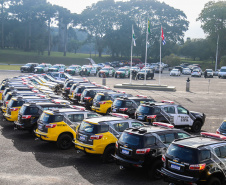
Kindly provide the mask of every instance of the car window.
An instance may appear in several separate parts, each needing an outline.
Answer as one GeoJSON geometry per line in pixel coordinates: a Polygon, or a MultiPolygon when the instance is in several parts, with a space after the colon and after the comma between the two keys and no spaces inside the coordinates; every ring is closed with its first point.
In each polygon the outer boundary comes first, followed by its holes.
{"type": "Polygon", "coordinates": [[[63,116],[59,115],[56,115],[54,120],[56,121],[54,122],[59,122],[63,121],[63,116]]]}
{"type": "Polygon", "coordinates": [[[132,127],[136,127],[143,126],[143,124],[139,122],[133,122],[131,123],[132,127]]]}
{"type": "Polygon", "coordinates": [[[188,134],[184,133],[177,133],[178,135],[178,139],[190,137],[188,134]]]}
{"type": "Polygon", "coordinates": [[[34,107],[30,107],[30,113],[33,114],[37,114],[39,110],[38,108],[34,107]]]}
{"type": "Polygon", "coordinates": [[[200,160],[202,161],[205,160],[210,159],[211,155],[211,152],[208,150],[203,150],[200,152],[201,156],[200,154],[201,158],[200,160]]]}
{"type": "Polygon", "coordinates": [[[170,106],[168,107],[164,107],[164,111],[170,114],[175,114],[175,107],[174,106],[170,106]]]}
{"type": "Polygon", "coordinates": [[[175,136],[174,133],[170,133],[168,134],[164,134],[160,135],[160,137],[161,141],[165,144],[169,144],[173,142],[175,140],[175,136]]]}
{"type": "Polygon", "coordinates": [[[114,129],[119,132],[123,132],[126,128],[129,128],[129,126],[128,122],[124,122],[120,123],[115,123],[114,125],[114,129]]]}
{"type": "Polygon", "coordinates": [[[125,103],[125,107],[128,107],[132,106],[132,102],[130,101],[126,101],[125,103]]]}
{"type": "Polygon", "coordinates": [[[216,147],[215,152],[219,158],[226,158],[226,146],[222,146],[217,148],[216,147]]]}
{"type": "Polygon", "coordinates": [[[87,114],[87,118],[99,117],[98,114],[87,114]]]}
{"type": "Polygon", "coordinates": [[[178,114],[187,114],[188,112],[185,108],[178,106],[177,108],[178,114]]]}
{"type": "Polygon", "coordinates": [[[100,128],[99,133],[102,133],[110,131],[109,130],[109,125],[100,125],[100,128]]]}
{"type": "Polygon", "coordinates": [[[146,145],[153,145],[157,142],[156,141],[155,137],[145,137],[146,139],[146,145]]]}
{"type": "Polygon", "coordinates": [[[68,115],[69,120],[73,122],[76,122],[83,121],[84,117],[84,114],[70,114],[72,115],[68,115]]]}

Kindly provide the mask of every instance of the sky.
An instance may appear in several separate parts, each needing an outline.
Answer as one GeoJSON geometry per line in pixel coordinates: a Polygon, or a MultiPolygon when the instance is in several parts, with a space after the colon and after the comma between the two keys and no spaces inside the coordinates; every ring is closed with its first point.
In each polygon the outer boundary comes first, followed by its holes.
{"type": "MultiPolygon", "coordinates": [[[[196,20],[204,7],[205,4],[211,0],[159,0],[160,2],[164,2],[169,5],[175,8],[175,9],[179,9],[183,11],[186,15],[189,22],[189,28],[187,32],[185,32],[185,35],[184,40],[188,37],[193,38],[191,39],[198,38],[205,38],[205,34],[201,28],[201,24],[198,20],[197,22],[196,20]]],[[[87,6],[91,6],[92,4],[97,2],[101,0],[46,0],[52,4],[55,4],[63,7],[69,9],[72,13],[76,13],[80,14],[87,6]]]]}

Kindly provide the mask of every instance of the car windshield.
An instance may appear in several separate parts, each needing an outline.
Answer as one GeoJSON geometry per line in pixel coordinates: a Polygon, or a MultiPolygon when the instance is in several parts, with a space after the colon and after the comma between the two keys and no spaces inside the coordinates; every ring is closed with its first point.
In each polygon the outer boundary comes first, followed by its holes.
{"type": "Polygon", "coordinates": [[[213,70],[209,69],[205,70],[208,72],[213,72],[213,70]]]}
{"type": "Polygon", "coordinates": [[[150,111],[150,107],[145,106],[141,105],[140,105],[137,110],[138,111],[145,114],[149,114],[150,111]]]}
{"type": "Polygon", "coordinates": [[[167,151],[167,155],[172,156],[174,158],[180,159],[179,160],[179,161],[187,163],[198,164],[198,152],[197,150],[193,148],[189,148],[184,146],[173,144],[171,144],[168,149],[167,151]]]}
{"type": "Polygon", "coordinates": [[[66,73],[63,74],[68,78],[71,79],[72,77],[70,74],[66,73]]]}
{"type": "Polygon", "coordinates": [[[140,147],[142,144],[143,137],[138,135],[132,134],[125,132],[123,132],[119,139],[119,142],[123,144],[127,144],[132,147],[140,147]]]}
{"type": "Polygon", "coordinates": [[[8,104],[8,106],[9,108],[14,107],[21,107],[24,103],[24,101],[19,101],[13,100],[11,99],[8,104]]]}
{"type": "Polygon", "coordinates": [[[43,77],[47,80],[55,81],[53,80],[56,80],[52,77],[48,75],[44,75],[43,77]]]}
{"type": "Polygon", "coordinates": [[[109,71],[111,69],[109,68],[103,68],[100,70],[104,70],[109,71]]]}
{"type": "Polygon", "coordinates": [[[72,66],[68,67],[68,69],[76,69],[76,67],[75,66],[72,66]]]}
{"type": "Polygon", "coordinates": [[[94,100],[95,101],[104,101],[105,100],[105,96],[101,95],[97,95],[94,100]]]}
{"type": "Polygon", "coordinates": [[[125,71],[125,69],[118,69],[118,71],[125,71]]]}
{"type": "Polygon", "coordinates": [[[41,118],[39,118],[42,123],[48,123],[59,122],[63,121],[63,116],[61,115],[51,115],[46,113],[42,113],[40,117],[41,118]]]}
{"type": "Polygon", "coordinates": [[[41,65],[36,66],[38,67],[45,67],[45,65],[41,64],[41,65]]]}
{"type": "Polygon", "coordinates": [[[79,131],[84,131],[84,132],[96,134],[98,131],[97,125],[95,125],[85,121],[84,121],[80,124],[79,131]]]}
{"type": "Polygon", "coordinates": [[[57,68],[58,70],[59,66],[58,65],[54,65],[50,68],[57,68]]]}
{"type": "Polygon", "coordinates": [[[31,66],[31,64],[27,64],[24,66],[31,66]]]}
{"type": "Polygon", "coordinates": [[[220,72],[226,72],[226,69],[220,69],[220,72]]]}
{"type": "Polygon", "coordinates": [[[116,100],[113,102],[113,106],[120,107],[121,107],[121,106],[123,102],[122,100],[116,100]]]}
{"type": "Polygon", "coordinates": [[[226,122],[223,122],[220,127],[221,129],[226,130],[226,122]]]}
{"type": "Polygon", "coordinates": [[[178,70],[177,69],[173,69],[172,72],[178,72],[178,70]]]}

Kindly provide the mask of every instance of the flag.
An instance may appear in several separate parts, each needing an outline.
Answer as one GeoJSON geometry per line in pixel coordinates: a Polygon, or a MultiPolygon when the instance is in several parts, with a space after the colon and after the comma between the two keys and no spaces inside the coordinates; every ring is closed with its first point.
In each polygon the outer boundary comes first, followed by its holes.
{"type": "Polygon", "coordinates": [[[148,31],[150,34],[150,22],[148,18],[148,31]]]}
{"type": "Polygon", "coordinates": [[[133,24],[132,26],[132,41],[134,46],[136,46],[135,37],[134,29],[133,28],[133,24]]]}
{"type": "Polygon", "coordinates": [[[163,30],[161,26],[161,32],[162,44],[165,45],[166,43],[164,36],[163,30]]]}

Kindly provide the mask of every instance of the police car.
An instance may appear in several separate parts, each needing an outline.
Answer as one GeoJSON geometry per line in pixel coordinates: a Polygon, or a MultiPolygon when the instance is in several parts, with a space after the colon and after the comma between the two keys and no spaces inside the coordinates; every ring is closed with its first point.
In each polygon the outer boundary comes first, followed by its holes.
{"type": "Polygon", "coordinates": [[[72,140],[76,137],[76,133],[75,130],[78,125],[83,119],[95,117],[99,117],[99,115],[95,113],[88,111],[86,111],[84,107],[76,106],[73,107],[75,108],[69,108],[57,110],[47,110],[42,113],[38,121],[38,123],[37,128],[35,132],[37,137],[45,141],[51,141],[56,142],[58,148],[65,150],[65,149],[69,149],[72,145],[72,140]]]}
{"type": "Polygon", "coordinates": [[[131,119],[129,119],[128,115],[113,113],[112,114],[112,116],[103,116],[98,118],[85,119],[79,126],[77,130],[76,138],[73,143],[75,144],[76,149],[78,149],[85,152],[85,153],[96,154],[101,154],[103,162],[109,162],[113,161],[112,153],[113,155],[115,151],[115,144],[118,139],[120,135],[125,129],[133,127],[143,126],[143,123],[139,121],[131,119]]]}
{"type": "Polygon", "coordinates": [[[180,105],[176,104],[175,105],[173,101],[163,100],[162,103],[149,103],[141,104],[137,109],[135,115],[136,119],[147,122],[151,123],[156,121],[159,122],[163,122],[172,124],[176,127],[189,127],[191,128],[193,132],[200,132],[201,128],[204,124],[205,120],[205,116],[206,117],[204,113],[194,112],[195,111],[190,111],[186,109],[180,105]]]}
{"type": "Polygon", "coordinates": [[[162,161],[164,162],[164,166],[161,170],[164,180],[172,184],[189,184],[194,185],[198,184],[209,185],[220,185],[225,183],[226,177],[226,160],[225,162],[226,154],[226,136],[221,135],[213,133],[204,132],[199,136],[175,140],[169,147],[165,155],[162,156],[162,161]]]}
{"type": "Polygon", "coordinates": [[[163,164],[161,160],[162,155],[165,154],[166,150],[171,142],[176,139],[190,137],[190,134],[182,130],[173,128],[173,125],[165,123],[156,122],[152,124],[155,126],[142,126],[142,127],[126,129],[122,134],[119,139],[116,143],[116,153],[114,156],[117,164],[120,165],[120,169],[123,169],[129,167],[144,168],[147,173],[148,177],[152,179],[157,179],[161,178],[161,174],[156,170],[161,168],[163,164]]]}

